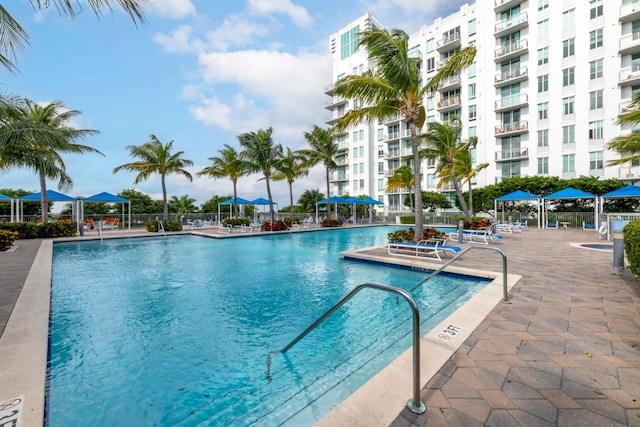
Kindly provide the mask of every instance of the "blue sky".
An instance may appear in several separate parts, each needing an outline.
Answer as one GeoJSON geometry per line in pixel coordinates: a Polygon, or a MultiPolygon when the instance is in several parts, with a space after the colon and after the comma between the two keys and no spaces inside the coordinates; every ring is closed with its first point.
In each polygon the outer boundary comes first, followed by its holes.
{"type": "MultiPolygon", "coordinates": [[[[126,14],[117,8],[98,19],[88,8],[72,20],[53,9],[35,12],[27,0],[13,0],[6,8],[30,35],[31,45],[18,59],[19,72],[13,73],[0,68],[0,89],[3,93],[26,97],[37,102],[62,101],[68,108],[82,111],[74,127],[101,131],[83,142],[100,150],[106,155],[65,155],[64,160],[75,185],[67,194],[86,197],[103,191],[117,193],[124,189],[135,188],[155,198],[162,198],[159,176],[134,185],[134,175],[126,172],[112,173],[113,167],[133,161],[125,147],[145,143],[153,133],[163,142],[174,141],[174,151],[184,151],[183,157],[195,161],[189,170],[194,176],[193,182],[176,175],[168,176],[168,196],[190,195],[199,205],[214,195],[232,194],[232,183],[225,179],[196,178],[195,173],[210,164],[209,157],[217,156],[224,143],[240,149],[237,137],[241,133],[274,127],[274,141],[294,150],[306,146],[303,134],[316,124],[324,127],[329,112],[323,108],[327,98],[323,88],[331,83],[331,58],[329,52],[329,36],[367,12],[371,12],[386,28],[401,28],[410,33],[458,9],[464,1],[441,2],[420,0],[337,1],[333,0],[151,0],[146,9],[147,22],[137,28],[126,14]]],[[[39,191],[37,176],[24,168],[0,173],[0,187],[39,191]]],[[[238,196],[249,199],[266,196],[266,186],[257,174],[238,180],[238,196]]],[[[306,189],[318,189],[323,193],[326,186],[322,167],[318,166],[308,176],[294,183],[294,202],[306,189]]],[[[289,205],[288,184],[280,182],[272,185],[273,199],[282,206],[289,205]]],[[[57,189],[56,183],[48,182],[48,188],[57,189]]]]}

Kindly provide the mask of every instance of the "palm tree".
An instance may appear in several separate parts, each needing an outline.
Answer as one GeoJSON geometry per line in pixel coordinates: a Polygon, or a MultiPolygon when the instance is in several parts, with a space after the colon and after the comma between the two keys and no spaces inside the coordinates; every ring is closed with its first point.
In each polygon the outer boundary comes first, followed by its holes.
{"type": "Polygon", "coordinates": [[[411,196],[411,189],[414,184],[414,175],[412,171],[410,166],[404,165],[396,169],[391,177],[389,177],[386,189],[386,191],[391,191],[397,189],[408,189],[410,202],[411,210],[414,211],[413,203],[413,199],[411,196]]]}
{"type": "MultiPolygon", "coordinates": [[[[418,65],[421,59],[410,56],[408,46],[409,36],[402,30],[394,30],[390,33],[384,29],[373,29],[361,33],[360,45],[367,50],[368,58],[375,68],[361,75],[351,75],[337,82],[335,88],[335,93],[344,98],[362,101],[363,107],[351,110],[335,126],[342,130],[359,123],[385,119],[400,115],[409,126],[412,150],[412,164],[414,176],[414,191],[416,199],[415,206],[422,207],[422,200],[418,130],[423,126],[426,116],[423,99],[438,88],[441,82],[470,65],[474,60],[476,51],[474,47],[462,49],[452,56],[446,63],[428,82],[424,82],[418,65]]],[[[415,210],[415,238],[417,242],[423,236],[423,212],[421,208],[415,210]]]]}
{"type": "Polygon", "coordinates": [[[185,195],[178,197],[174,195],[170,198],[169,203],[169,208],[172,213],[180,214],[197,212],[197,208],[195,205],[196,200],[185,195]]]}
{"type": "Polygon", "coordinates": [[[272,224],[274,221],[274,214],[273,203],[270,185],[270,181],[272,174],[276,171],[283,156],[283,147],[279,144],[274,144],[272,137],[273,130],[270,126],[267,130],[260,130],[239,135],[239,141],[244,150],[240,153],[246,161],[250,172],[262,172],[263,178],[266,182],[270,213],[270,217],[272,224]]]}
{"type": "Polygon", "coordinates": [[[324,198],[323,194],[317,189],[312,190],[305,190],[298,200],[298,203],[301,207],[302,211],[306,213],[309,212],[313,212],[315,208],[317,202],[324,198]]]}
{"type": "Polygon", "coordinates": [[[459,119],[454,118],[448,122],[442,123],[435,122],[429,123],[427,132],[423,137],[425,146],[421,152],[422,157],[436,160],[436,172],[440,174],[446,174],[454,188],[466,221],[470,223],[472,218],[460,188],[460,182],[457,180],[460,174],[456,172],[455,168],[458,157],[462,151],[468,151],[469,146],[474,141],[460,142],[460,135],[462,127],[459,119]]]}
{"type": "Polygon", "coordinates": [[[290,198],[290,212],[293,213],[294,204],[293,203],[293,195],[292,186],[296,179],[308,175],[309,171],[309,168],[302,155],[298,152],[293,151],[287,147],[287,154],[283,156],[276,169],[276,173],[273,174],[272,179],[275,181],[282,181],[286,180],[289,186],[290,198]]]}
{"type": "Polygon", "coordinates": [[[17,98],[2,104],[0,122],[2,126],[0,130],[0,170],[15,167],[24,167],[33,170],[38,174],[41,194],[41,207],[43,223],[48,221],[48,202],[46,194],[46,178],[57,180],[59,190],[70,190],[73,186],[73,181],[66,171],[66,167],[61,154],[66,153],[72,153],[83,154],[92,152],[103,155],[100,151],[89,146],[78,144],[74,142],[100,132],[95,130],[74,128],[68,125],[74,118],[82,113],[77,110],[68,110],[62,102],[54,101],[46,105],[41,106],[28,99],[17,98]]]}
{"type": "Polygon", "coordinates": [[[249,168],[247,163],[233,147],[225,144],[223,149],[219,150],[220,157],[211,157],[208,159],[214,163],[210,166],[206,167],[196,174],[199,176],[207,175],[213,178],[230,178],[233,184],[233,199],[232,211],[237,215],[237,182],[240,177],[245,176],[249,173],[249,168]]]}
{"type": "Polygon", "coordinates": [[[166,176],[169,174],[178,174],[183,176],[192,181],[192,175],[184,168],[193,165],[193,161],[181,158],[185,152],[181,151],[172,154],[171,152],[174,140],[164,144],[152,133],[149,141],[139,146],[128,146],[131,157],[140,159],[140,161],[120,165],[113,169],[113,174],[123,170],[137,173],[134,181],[134,185],[148,179],[152,174],[159,174],[161,178],[162,191],[163,195],[163,221],[168,220],[168,206],[166,186],[166,176]]]}
{"type": "MultiPolygon", "coordinates": [[[[607,165],[612,166],[640,160],[640,132],[633,132],[630,134],[617,137],[608,143],[607,148],[620,153],[622,158],[608,161],[607,165]]],[[[628,125],[632,126],[640,124],[640,93],[628,107],[630,111],[621,116],[615,123],[621,125],[628,125]]]]}
{"type": "MultiPolygon", "coordinates": [[[[30,40],[28,34],[3,6],[0,3],[0,64],[12,72],[17,69],[14,63],[17,57],[18,52],[25,50],[26,46],[30,44],[30,40]]],[[[148,0],[88,0],[87,3],[97,16],[101,16],[103,9],[112,10],[112,3],[117,3],[127,12],[136,25],[145,21],[142,5],[148,0]]],[[[63,13],[72,18],[83,11],[82,5],[76,2],[72,2],[68,0],[30,0],[31,5],[34,9],[43,10],[55,5],[58,11],[63,13]]]]}
{"type": "Polygon", "coordinates": [[[304,136],[311,148],[299,150],[300,154],[304,156],[308,165],[311,167],[317,164],[321,163],[325,166],[326,181],[327,216],[331,211],[329,202],[330,198],[330,171],[337,169],[336,159],[338,158],[338,146],[333,140],[330,130],[321,128],[316,124],[311,132],[306,132],[304,136]]]}

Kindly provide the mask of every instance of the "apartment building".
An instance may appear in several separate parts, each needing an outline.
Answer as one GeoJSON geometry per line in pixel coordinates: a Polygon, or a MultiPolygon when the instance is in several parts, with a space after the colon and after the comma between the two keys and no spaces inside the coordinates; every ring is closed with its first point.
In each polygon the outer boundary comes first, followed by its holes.
{"type": "MultiPolygon", "coordinates": [[[[640,88],[640,0],[606,0],[573,0],[480,0],[464,5],[456,13],[437,19],[410,36],[410,53],[419,58],[424,81],[428,81],[456,51],[465,46],[476,46],[476,60],[472,66],[443,83],[436,94],[424,100],[428,122],[445,121],[456,115],[464,124],[462,138],[478,137],[475,163],[487,162],[491,165],[477,175],[474,185],[480,187],[518,176],[557,176],[563,178],[586,176],[620,179],[631,182],[640,181],[640,163],[609,167],[605,163],[620,156],[606,149],[607,141],[635,130],[615,124],[640,88]]],[[[335,136],[341,151],[339,168],[331,176],[332,195],[369,195],[383,202],[388,213],[402,211],[406,190],[386,192],[387,179],[399,165],[409,164],[405,157],[411,153],[407,124],[400,118],[389,118],[385,121],[359,125],[335,136]]],[[[384,26],[367,13],[329,37],[333,63],[333,84],[325,91],[331,98],[326,107],[333,114],[326,122],[332,126],[350,109],[360,107],[350,100],[340,99],[332,93],[335,82],[347,75],[363,73],[369,66],[366,53],[357,47],[359,31],[384,26]]],[[[421,167],[423,191],[440,191],[454,198],[451,187],[439,188],[434,164],[425,160],[421,167]]]]}

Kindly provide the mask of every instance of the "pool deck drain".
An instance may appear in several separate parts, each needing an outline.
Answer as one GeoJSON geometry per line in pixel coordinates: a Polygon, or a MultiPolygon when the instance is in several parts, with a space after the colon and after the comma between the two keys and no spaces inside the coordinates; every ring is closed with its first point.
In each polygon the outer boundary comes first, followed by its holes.
{"type": "MultiPolygon", "coordinates": [[[[496,303],[471,331],[458,320],[448,322],[462,330],[449,344],[435,337],[433,343],[421,347],[431,362],[423,363],[422,379],[427,382],[421,393],[428,412],[419,416],[403,407],[412,392],[402,376],[411,376],[411,363],[399,358],[374,379],[384,392],[397,388],[401,407],[378,403],[386,397],[381,394],[358,397],[360,390],[320,421],[318,425],[385,426],[459,426],[507,425],[514,426],[549,425],[580,426],[587,425],[640,426],[640,283],[628,271],[614,272],[610,252],[571,247],[570,242],[598,242],[595,233],[578,229],[544,230],[531,229],[508,235],[497,246],[507,254],[509,273],[523,276],[510,291],[511,304],[496,303]],[[433,376],[426,372],[428,363],[436,365],[434,352],[446,344],[458,347],[450,356],[440,356],[444,361],[433,376]]],[[[48,300],[51,261],[40,255],[40,241],[18,241],[14,253],[0,253],[0,391],[0,403],[24,395],[21,426],[41,426],[44,389],[38,385],[46,364],[47,317],[37,308],[48,300]]],[[[464,268],[499,271],[500,262],[488,253],[475,253],[462,261],[464,268]]],[[[475,309],[464,309],[462,316],[476,316],[475,309]]],[[[443,332],[439,325],[432,333],[443,332]]]]}

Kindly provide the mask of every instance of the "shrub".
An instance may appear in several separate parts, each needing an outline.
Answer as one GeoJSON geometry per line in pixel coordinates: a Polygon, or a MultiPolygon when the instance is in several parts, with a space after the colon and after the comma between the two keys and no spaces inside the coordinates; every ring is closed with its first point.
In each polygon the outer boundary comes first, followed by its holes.
{"type": "MultiPolygon", "coordinates": [[[[388,234],[388,243],[401,242],[413,242],[414,240],[415,230],[411,227],[407,230],[399,230],[388,234]]],[[[434,228],[430,227],[425,227],[423,231],[423,235],[421,240],[427,240],[435,238],[445,238],[446,234],[439,231],[434,228]]]]}
{"type": "Polygon", "coordinates": [[[343,225],[343,223],[341,219],[333,219],[325,218],[322,222],[322,227],[339,227],[343,225]]]}
{"type": "Polygon", "coordinates": [[[631,221],[624,228],[624,248],[627,259],[630,265],[630,269],[635,276],[640,277],[640,221],[631,221]]]}
{"type": "Polygon", "coordinates": [[[2,230],[0,230],[0,251],[5,251],[9,249],[12,245],[15,240],[18,239],[18,233],[14,231],[2,230]]]}
{"type": "Polygon", "coordinates": [[[400,216],[400,223],[403,224],[414,224],[415,222],[415,217],[413,216],[400,216]]]}
{"type": "Polygon", "coordinates": [[[485,218],[474,218],[471,223],[464,222],[464,228],[473,230],[474,229],[482,228],[491,226],[491,222],[489,219],[485,218]]]}
{"type": "Polygon", "coordinates": [[[70,237],[75,235],[77,230],[77,223],[73,222],[56,221],[42,224],[37,224],[32,222],[18,223],[0,223],[0,230],[5,230],[17,232],[19,236],[18,239],[52,238],[57,237],[70,237]]]}
{"type": "MultiPolygon", "coordinates": [[[[181,223],[177,221],[162,221],[163,227],[165,231],[181,231],[182,227],[181,223]]],[[[159,230],[158,224],[161,220],[149,220],[146,224],[147,231],[152,232],[158,232],[159,230]]]]}
{"type": "Polygon", "coordinates": [[[230,226],[239,227],[237,226],[243,225],[247,226],[250,224],[250,220],[245,218],[227,218],[222,221],[222,224],[227,227],[230,226]]]}
{"type": "Polygon", "coordinates": [[[262,229],[264,231],[284,231],[289,229],[290,228],[284,221],[280,220],[271,222],[272,221],[268,220],[263,222],[262,229]]]}

